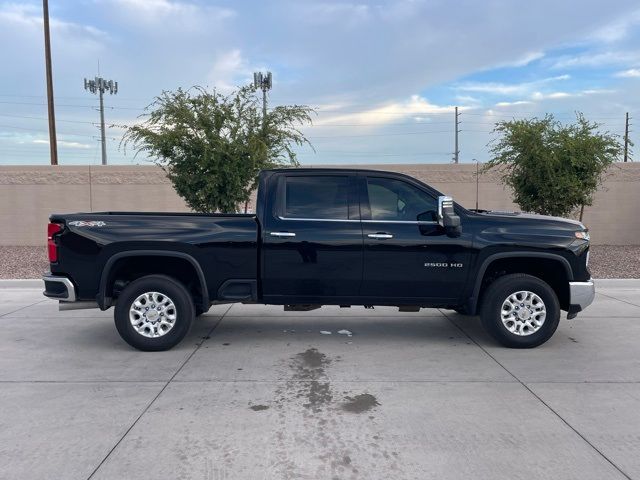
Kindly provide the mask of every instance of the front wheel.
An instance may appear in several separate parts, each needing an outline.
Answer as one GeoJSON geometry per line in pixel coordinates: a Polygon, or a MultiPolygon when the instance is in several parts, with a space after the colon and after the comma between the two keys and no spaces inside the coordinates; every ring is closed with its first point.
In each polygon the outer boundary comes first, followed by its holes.
{"type": "Polygon", "coordinates": [[[546,342],[554,333],[559,323],[560,315],[560,306],[555,292],[547,283],[536,277],[525,274],[510,274],[499,278],[488,286],[485,293],[480,314],[483,327],[495,339],[503,345],[512,348],[533,348],[546,342]]]}
{"type": "Polygon", "coordinates": [[[114,314],[115,324],[120,336],[130,345],[137,349],[144,351],[156,351],[167,350],[178,344],[189,331],[195,315],[195,308],[190,294],[182,284],[170,277],[162,275],[149,275],[136,280],[127,285],[120,295],[117,301],[114,314]]]}

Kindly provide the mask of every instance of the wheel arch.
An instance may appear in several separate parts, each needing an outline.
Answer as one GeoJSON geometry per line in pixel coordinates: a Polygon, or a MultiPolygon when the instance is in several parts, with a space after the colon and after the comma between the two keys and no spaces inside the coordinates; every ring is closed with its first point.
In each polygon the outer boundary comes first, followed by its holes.
{"type": "MultiPolygon", "coordinates": [[[[526,261],[533,259],[542,259],[551,264],[555,265],[558,270],[564,272],[566,280],[565,285],[561,287],[560,282],[551,282],[550,285],[554,290],[558,296],[563,309],[568,306],[569,287],[568,282],[573,280],[573,272],[569,261],[561,255],[544,252],[504,252],[490,255],[484,259],[477,272],[471,296],[466,307],[471,314],[477,313],[485,283],[485,276],[492,266],[496,266],[500,262],[505,260],[526,261]]],[[[530,268],[519,268],[515,271],[508,273],[529,273],[545,281],[548,281],[543,276],[532,273],[534,265],[530,268]]],[[[544,266],[539,265],[535,265],[538,269],[544,269],[544,266]]]]}
{"type": "MultiPolygon", "coordinates": [[[[112,275],[117,264],[123,260],[128,259],[133,260],[148,257],[164,257],[178,259],[189,264],[196,274],[201,298],[200,304],[205,311],[209,309],[210,303],[207,285],[203,270],[197,260],[192,256],[187,253],[167,250],[131,250],[133,251],[120,252],[113,255],[107,260],[101,274],[98,294],[96,299],[100,308],[104,310],[110,307],[113,303],[112,292],[115,279],[112,275]]],[[[166,273],[164,272],[149,272],[152,273],[166,273]]],[[[170,272],[165,274],[172,276],[170,272]]]]}

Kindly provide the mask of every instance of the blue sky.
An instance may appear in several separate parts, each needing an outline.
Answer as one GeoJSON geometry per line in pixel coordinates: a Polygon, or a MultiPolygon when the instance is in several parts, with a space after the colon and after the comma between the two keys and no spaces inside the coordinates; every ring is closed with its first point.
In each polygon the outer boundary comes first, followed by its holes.
{"type": "MultiPolygon", "coordinates": [[[[304,129],[317,150],[301,149],[299,158],[302,163],[445,163],[451,161],[453,149],[453,106],[461,110],[460,161],[486,160],[495,121],[554,113],[561,120],[570,121],[577,109],[615,133],[623,133],[625,111],[630,113],[636,124],[640,121],[640,4],[636,1],[473,1],[417,0],[386,2],[227,1],[167,0],[50,0],[59,154],[61,164],[100,164],[97,123],[97,98],[83,90],[83,78],[99,73],[120,83],[119,95],[106,98],[108,124],[132,124],[155,95],[166,89],[202,85],[227,91],[250,80],[253,70],[272,70],[275,79],[270,104],[303,103],[319,109],[313,126],[304,129]]],[[[41,2],[0,2],[0,62],[4,67],[0,79],[0,164],[48,164],[41,2]]],[[[129,164],[146,162],[117,148],[123,131],[115,127],[107,130],[109,163],[129,164]]]]}

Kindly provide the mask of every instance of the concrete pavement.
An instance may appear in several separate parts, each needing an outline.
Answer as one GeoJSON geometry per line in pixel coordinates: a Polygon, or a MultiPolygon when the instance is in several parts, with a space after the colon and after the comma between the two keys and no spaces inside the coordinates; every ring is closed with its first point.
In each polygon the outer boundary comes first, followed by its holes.
{"type": "Polygon", "coordinates": [[[534,350],[512,350],[499,347],[482,332],[477,318],[468,318],[444,309],[401,314],[392,308],[324,308],[310,312],[283,312],[281,307],[251,305],[217,306],[198,320],[183,343],[169,352],[144,353],[133,350],[117,336],[110,311],[58,311],[56,302],[44,299],[34,282],[0,282],[0,479],[318,479],[609,479],[640,478],[640,280],[600,281],[595,303],[575,320],[563,319],[556,335],[546,344],[534,350]],[[353,336],[336,333],[347,329],[353,336]]]}

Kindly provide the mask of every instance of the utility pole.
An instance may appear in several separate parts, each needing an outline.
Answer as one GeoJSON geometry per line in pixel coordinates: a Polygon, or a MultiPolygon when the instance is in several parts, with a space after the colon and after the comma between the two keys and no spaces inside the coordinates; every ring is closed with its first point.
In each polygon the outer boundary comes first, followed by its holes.
{"type": "Polygon", "coordinates": [[[49,132],[50,158],[51,165],[58,165],[57,141],[55,121],[55,115],[53,91],[52,66],[51,55],[49,17],[48,0],[43,0],[43,16],[45,48],[46,76],[49,132]]]}
{"type": "Polygon", "coordinates": [[[626,112],[625,119],[625,125],[624,146],[624,162],[628,162],[629,132],[629,114],[630,113],[626,112]]]}
{"type": "Polygon", "coordinates": [[[473,160],[476,164],[476,194],[475,209],[476,213],[479,209],[479,164],[478,160],[474,158],[473,160]]]}
{"type": "Polygon", "coordinates": [[[115,95],[118,91],[118,81],[106,80],[101,77],[95,77],[95,80],[90,80],[84,79],[84,88],[94,94],[98,93],[99,97],[100,126],[101,132],[102,162],[102,166],[107,164],[106,144],[103,96],[105,92],[115,95]]]}
{"type": "Polygon", "coordinates": [[[254,72],[254,84],[255,88],[260,88],[263,93],[263,128],[264,128],[267,115],[267,93],[272,87],[272,76],[271,72],[267,72],[263,76],[263,72],[254,72]]]}
{"type": "Polygon", "coordinates": [[[459,143],[458,139],[459,133],[459,115],[458,108],[456,105],[455,110],[455,145],[453,162],[457,164],[459,163],[459,143]]]}

